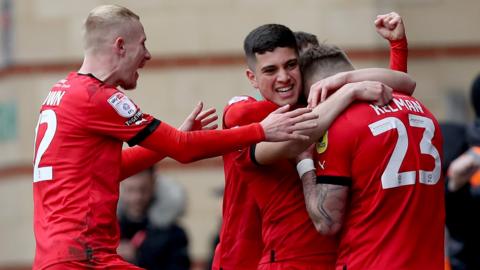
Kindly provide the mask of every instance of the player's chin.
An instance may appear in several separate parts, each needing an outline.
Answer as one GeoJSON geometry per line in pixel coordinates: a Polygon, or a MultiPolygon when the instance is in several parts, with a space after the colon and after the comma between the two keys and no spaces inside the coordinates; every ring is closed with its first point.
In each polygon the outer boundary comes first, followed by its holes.
{"type": "Polygon", "coordinates": [[[123,89],[128,90],[132,90],[136,88],[137,84],[137,83],[139,76],[138,72],[135,72],[131,77],[129,80],[124,81],[124,85],[122,87],[123,89]]]}
{"type": "Polygon", "coordinates": [[[287,98],[289,99],[281,98],[283,99],[278,99],[274,101],[275,104],[281,107],[281,106],[290,105],[291,105],[291,106],[296,104],[297,102],[297,98],[287,98]]]}
{"type": "Polygon", "coordinates": [[[131,90],[135,89],[137,85],[137,81],[135,80],[131,82],[126,82],[120,85],[123,88],[121,89],[127,90],[131,90]]]}

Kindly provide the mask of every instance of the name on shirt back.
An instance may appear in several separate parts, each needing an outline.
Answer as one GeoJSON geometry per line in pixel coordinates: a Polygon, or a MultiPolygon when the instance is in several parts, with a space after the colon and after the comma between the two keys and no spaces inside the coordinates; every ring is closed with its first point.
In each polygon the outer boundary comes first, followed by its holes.
{"type": "Polygon", "coordinates": [[[421,113],[424,113],[422,107],[418,101],[399,98],[400,97],[394,97],[390,103],[390,104],[384,106],[380,106],[371,104],[369,104],[376,114],[379,115],[401,111],[405,109],[409,111],[421,113]]]}

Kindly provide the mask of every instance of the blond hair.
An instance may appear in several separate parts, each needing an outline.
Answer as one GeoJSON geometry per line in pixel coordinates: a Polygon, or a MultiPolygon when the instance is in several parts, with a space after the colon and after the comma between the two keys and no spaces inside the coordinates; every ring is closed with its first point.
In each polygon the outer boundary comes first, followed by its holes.
{"type": "Polygon", "coordinates": [[[84,23],[84,47],[86,50],[90,49],[94,49],[113,36],[122,33],[119,31],[126,31],[121,27],[129,24],[131,21],[139,21],[139,16],[127,8],[117,5],[103,5],[92,9],[84,23]]]}

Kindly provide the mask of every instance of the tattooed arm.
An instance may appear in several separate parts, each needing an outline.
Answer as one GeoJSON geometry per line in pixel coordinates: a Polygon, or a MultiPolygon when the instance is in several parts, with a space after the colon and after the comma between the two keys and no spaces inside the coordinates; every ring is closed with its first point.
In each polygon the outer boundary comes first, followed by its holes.
{"type": "Polygon", "coordinates": [[[312,170],[302,175],[303,188],[306,206],[308,213],[314,224],[317,231],[324,235],[335,235],[341,228],[347,201],[349,187],[344,185],[324,184],[323,183],[317,184],[315,171],[312,170]]]}

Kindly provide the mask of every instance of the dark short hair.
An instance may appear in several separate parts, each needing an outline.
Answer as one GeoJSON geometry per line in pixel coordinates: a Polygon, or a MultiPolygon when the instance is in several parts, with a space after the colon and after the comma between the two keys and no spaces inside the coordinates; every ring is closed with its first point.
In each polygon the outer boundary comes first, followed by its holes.
{"type": "Polygon", "coordinates": [[[301,51],[313,46],[318,46],[319,44],[319,42],[317,36],[313,34],[301,31],[296,31],[294,33],[296,40],[298,49],[301,51]]]}
{"type": "Polygon", "coordinates": [[[277,24],[266,24],[256,28],[250,32],[247,36],[244,41],[244,50],[248,65],[252,68],[252,66],[256,61],[256,54],[262,54],[268,51],[271,52],[280,47],[292,48],[298,53],[297,43],[294,35],[292,31],[287,27],[283,25],[277,24]]]}

